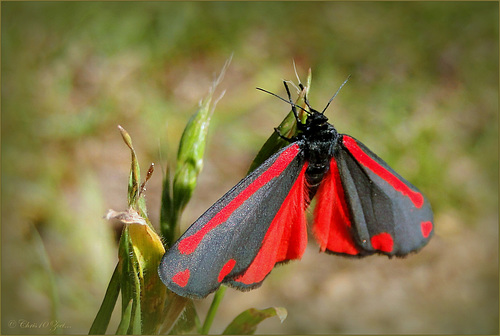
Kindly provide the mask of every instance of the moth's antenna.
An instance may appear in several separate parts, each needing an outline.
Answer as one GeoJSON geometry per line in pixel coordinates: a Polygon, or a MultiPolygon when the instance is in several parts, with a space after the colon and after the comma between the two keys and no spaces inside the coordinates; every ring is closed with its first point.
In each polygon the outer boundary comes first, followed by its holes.
{"type": "MultiPolygon", "coordinates": [[[[258,88],[255,89],[262,91],[271,95],[289,104],[293,107],[297,107],[307,113],[309,113],[309,111],[305,110],[305,109],[298,105],[292,102],[290,97],[290,101],[287,100],[271,92],[261,88],[256,87],[258,88]]],[[[285,87],[287,87],[286,84],[285,87]]],[[[288,91],[289,93],[289,90],[288,91]]]]}
{"type": "Polygon", "coordinates": [[[287,100],[271,92],[261,88],[256,87],[258,88],[255,89],[262,91],[271,95],[289,104],[294,105],[294,104],[287,100]]]}
{"type": "Polygon", "coordinates": [[[336,92],[328,102],[327,104],[321,113],[324,114],[324,113],[329,106],[332,101],[337,95],[342,88],[347,82],[350,79],[351,75],[349,75],[345,81],[342,84],[336,92]]]}

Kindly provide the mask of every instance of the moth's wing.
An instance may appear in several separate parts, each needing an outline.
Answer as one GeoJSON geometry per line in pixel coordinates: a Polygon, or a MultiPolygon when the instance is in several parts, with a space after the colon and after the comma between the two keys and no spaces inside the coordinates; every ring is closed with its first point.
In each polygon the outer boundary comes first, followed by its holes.
{"type": "Polygon", "coordinates": [[[159,276],[168,288],[182,296],[202,298],[215,291],[223,282],[242,290],[258,287],[276,263],[290,259],[300,258],[305,248],[307,241],[304,213],[304,200],[300,201],[296,195],[304,195],[305,173],[306,165],[300,142],[294,142],[273,155],[223,196],[192,224],[173,246],[165,253],[159,268],[159,276]]]}
{"type": "Polygon", "coordinates": [[[414,186],[398,174],[380,158],[359,141],[347,135],[342,135],[341,143],[332,163],[336,168],[330,171],[325,178],[323,190],[318,190],[318,201],[324,208],[328,208],[327,195],[332,193],[334,199],[340,206],[341,217],[335,210],[329,218],[316,218],[314,226],[320,228],[315,230],[318,240],[323,242],[322,249],[332,253],[362,256],[380,252],[389,256],[403,256],[418,250],[427,244],[433,233],[433,214],[430,204],[424,195],[414,186]],[[335,191],[329,191],[329,185],[334,187],[335,191]]]}

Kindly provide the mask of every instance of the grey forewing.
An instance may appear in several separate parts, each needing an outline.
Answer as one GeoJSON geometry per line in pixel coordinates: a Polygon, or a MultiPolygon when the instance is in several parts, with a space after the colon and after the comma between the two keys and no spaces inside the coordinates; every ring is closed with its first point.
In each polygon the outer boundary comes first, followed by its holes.
{"type": "Polygon", "coordinates": [[[182,238],[190,236],[199,230],[274,163],[287,146],[272,156],[224,195],[198,219],[164,255],[160,269],[160,275],[163,281],[170,284],[170,288],[182,295],[188,295],[193,292],[208,294],[216,289],[220,284],[217,279],[218,273],[212,270],[220,270],[229,259],[238,260],[228,278],[238,275],[248,267],[255,257],[270,224],[297,178],[304,163],[304,157],[301,150],[282,173],[260,188],[248,199],[231,214],[225,222],[218,225],[205,235],[193,254],[187,255],[180,254],[177,247],[182,238]],[[191,269],[191,277],[186,287],[182,288],[169,280],[177,273],[187,268],[191,269]]]}

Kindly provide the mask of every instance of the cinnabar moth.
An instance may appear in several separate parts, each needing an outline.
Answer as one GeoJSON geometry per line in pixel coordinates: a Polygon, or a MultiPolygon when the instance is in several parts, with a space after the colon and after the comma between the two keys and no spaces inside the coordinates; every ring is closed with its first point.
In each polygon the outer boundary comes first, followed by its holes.
{"type": "Polygon", "coordinates": [[[159,268],[160,278],[170,290],[182,296],[202,299],[225,283],[242,291],[259,287],[276,264],[301,258],[307,244],[305,211],[313,196],[317,198],[312,229],[321,251],[341,255],[362,257],[377,253],[401,257],[418,250],[427,244],[433,233],[433,214],[429,202],[418,189],[399,175],[380,158],[359,141],[348,135],[338,133],[323,114],[336,94],[330,100],[322,112],[312,109],[306,97],[307,110],[293,103],[287,84],[284,82],[289,101],[272,94],[290,104],[297,121],[298,134],[289,140],[290,144],[275,153],[223,196],[192,224],[164,255],[159,268]],[[299,118],[297,107],[307,114],[307,121],[303,124],[299,118]]]}

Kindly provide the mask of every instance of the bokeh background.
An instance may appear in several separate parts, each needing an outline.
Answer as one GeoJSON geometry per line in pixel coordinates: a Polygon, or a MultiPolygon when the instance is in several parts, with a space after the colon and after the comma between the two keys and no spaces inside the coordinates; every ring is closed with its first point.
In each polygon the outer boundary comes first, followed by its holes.
{"type": "MultiPolygon", "coordinates": [[[[435,212],[436,235],[424,250],[403,260],[376,257],[354,260],[320,254],[312,238],[303,260],[275,269],[260,289],[245,293],[228,290],[211,331],[218,334],[239,312],[251,307],[285,306],[289,317],[281,324],[276,317],[261,324],[258,333],[314,334],[319,333],[483,333],[498,334],[498,56],[498,2],[149,2],[2,2],[2,222],[1,313],[3,334],[50,333],[43,323],[58,320],[62,333],[87,333],[98,309],[117,260],[116,234],[103,217],[108,208],[125,210],[130,155],[116,127],[119,123],[131,134],[144,171],[152,161],[158,166],[148,186],[147,198],[152,220],[158,222],[162,173],[168,161],[173,161],[181,131],[227,58],[234,56],[219,91],[228,90],[213,115],[203,172],[193,198],[183,217],[185,228],[244,175],[256,152],[290,109],[282,102],[254,89],[259,86],[283,96],[282,79],[294,80],[293,59],[303,80],[311,67],[313,74],[310,102],[321,109],[349,74],[353,75],[326,113],[339,131],[357,137],[428,195],[435,212]],[[22,320],[39,325],[31,328],[19,324],[22,320]]],[[[210,303],[209,299],[197,303],[202,319],[210,303]]]]}

